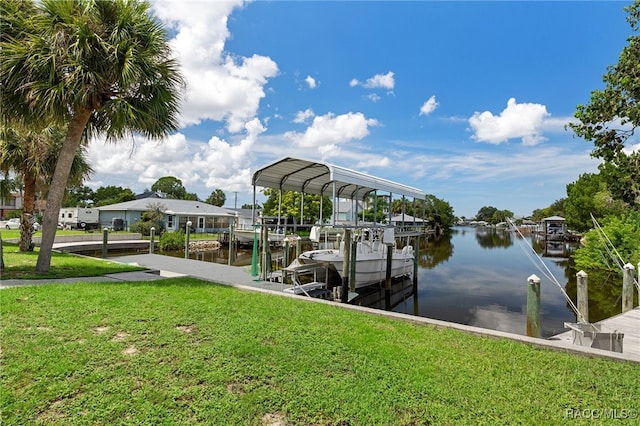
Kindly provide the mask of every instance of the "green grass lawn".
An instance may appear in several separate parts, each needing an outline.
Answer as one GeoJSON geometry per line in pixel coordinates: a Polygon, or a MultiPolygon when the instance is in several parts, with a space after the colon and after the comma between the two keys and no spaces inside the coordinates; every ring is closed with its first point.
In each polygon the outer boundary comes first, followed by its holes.
{"type": "MultiPolygon", "coordinates": [[[[3,424],[68,424],[355,425],[501,425],[588,424],[592,419],[566,419],[566,415],[577,410],[639,410],[640,370],[637,364],[586,357],[546,350],[504,339],[483,338],[448,329],[439,329],[295,299],[244,291],[187,278],[137,283],[90,283],[14,288],[1,290],[1,353],[0,390],[3,424]]],[[[626,419],[626,424],[637,424],[638,419],[626,419]]]]}
{"type": "Polygon", "coordinates": [[[31,252],[19,252],[18,244],[3,242],[3,256],[6,269],[0,275],[0,279],[42,279],[97,276],[112,273],[134,271],[144,269],[142,268],[100,259],[83,257],[71,254],[60,253],[56,252],[52,253],[52,259],[50,269],[47,274],[39,274],[35,273],[35,267],[39,253],[37,248],[31,252]]]}

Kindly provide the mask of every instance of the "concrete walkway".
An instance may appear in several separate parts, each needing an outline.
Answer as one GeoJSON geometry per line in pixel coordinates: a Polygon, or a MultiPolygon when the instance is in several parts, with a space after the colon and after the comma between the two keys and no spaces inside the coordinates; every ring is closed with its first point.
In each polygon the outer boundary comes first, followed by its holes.
{"type": "Polygon", "coordinates": [[[109,260],[127,264],[132,264],[151,269],[160,270],[160,275],[167,276],[189,276],[226,285],[251,287],[257,289],[263,289],[281,292],[283,287],[279,284],[260,280],[250,274],[250,266],[244,267],[231,266],[210,262],[153,254],[140,254],[136,255],[121,256],[109,258],[109,260]]]}
{"type": "Polygon", "coordinates": [[[51,284],[68,284],[80,282],[112,282],[135,281],[152,281],[167,278],[158,273],[158,271],[148,271],[123,272],[121,273],[107,274],[102,276],[82,277],[65,278],[55,279],[30,279],[26,280],[18,279],[4,279],[0,280],[0,289],[15,287],[51,284]]]}

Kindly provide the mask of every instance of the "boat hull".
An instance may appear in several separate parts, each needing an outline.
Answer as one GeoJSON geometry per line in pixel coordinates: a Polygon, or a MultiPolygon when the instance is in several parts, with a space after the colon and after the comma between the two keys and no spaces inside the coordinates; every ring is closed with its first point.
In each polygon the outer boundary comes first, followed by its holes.
{"type": "MultiPolygon", "coordinates": [[[[355,271],[356,279],[355,288],[365,287],[374,284],[382,282],[386,279],[386,251],[382,251],[366,253],[359,250],[356,255],[356,267],[355,271]]],[[[328,249],[324,250],[315,250],[304,252],[297,258],[301,263],[328,263],[332,264],[341,276],[344,259],[341,251],[337,249],[328,249]]],[[[413,251],[409,246],[402,250],[394,250],[392,258],[391,273],[391,277],[395,278],[410,275],[413,271],[414,260],[413,251]]]]}
{"type": "MultiPolygon", "coordinates": [[[[253,244],[254,238],[254,230],[234,230],[234,238],[241,244],[253,244]]],[[[285,239],[285,235],[281,233],[277,233],[269,232],[268,237],[270,244],[280,243],[285,239]]],[[[260,239],[260,231],[259,228],[256,232],[256,238],[260,239]]]]}

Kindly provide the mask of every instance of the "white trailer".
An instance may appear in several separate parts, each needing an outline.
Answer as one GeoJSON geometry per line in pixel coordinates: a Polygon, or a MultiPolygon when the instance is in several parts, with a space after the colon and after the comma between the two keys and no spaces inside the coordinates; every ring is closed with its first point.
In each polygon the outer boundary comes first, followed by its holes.
{"type": "Polygon", "coordinates": [[[99,228],[99,210],[91,208],[81,207],[75,207],[71,208],[61,208],[60,212],[59,221],[65,229],[95,229],[99,228]]]}

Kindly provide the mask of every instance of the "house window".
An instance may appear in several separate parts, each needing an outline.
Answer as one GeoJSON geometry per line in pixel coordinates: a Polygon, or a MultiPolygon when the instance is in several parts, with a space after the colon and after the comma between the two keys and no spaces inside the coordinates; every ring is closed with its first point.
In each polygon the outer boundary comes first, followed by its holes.
{"type": "Polygon", "coordinates": [[[72,218],[73,216],[73,215],[70,211],[68,214],[68,218],[72,218]]]}
{"type": "Polygon", "coordinates": [[[167,218],[167,227],[170,229],[174,227],[174,217],[173,215],[169,215],[167,218]]]}
{"type": "Polygon", "coordinates": [[[205,227],[205,218],[203,217],[198,217],[198,224],[197,228],[202,229],[206,228],[205,227]]]}

